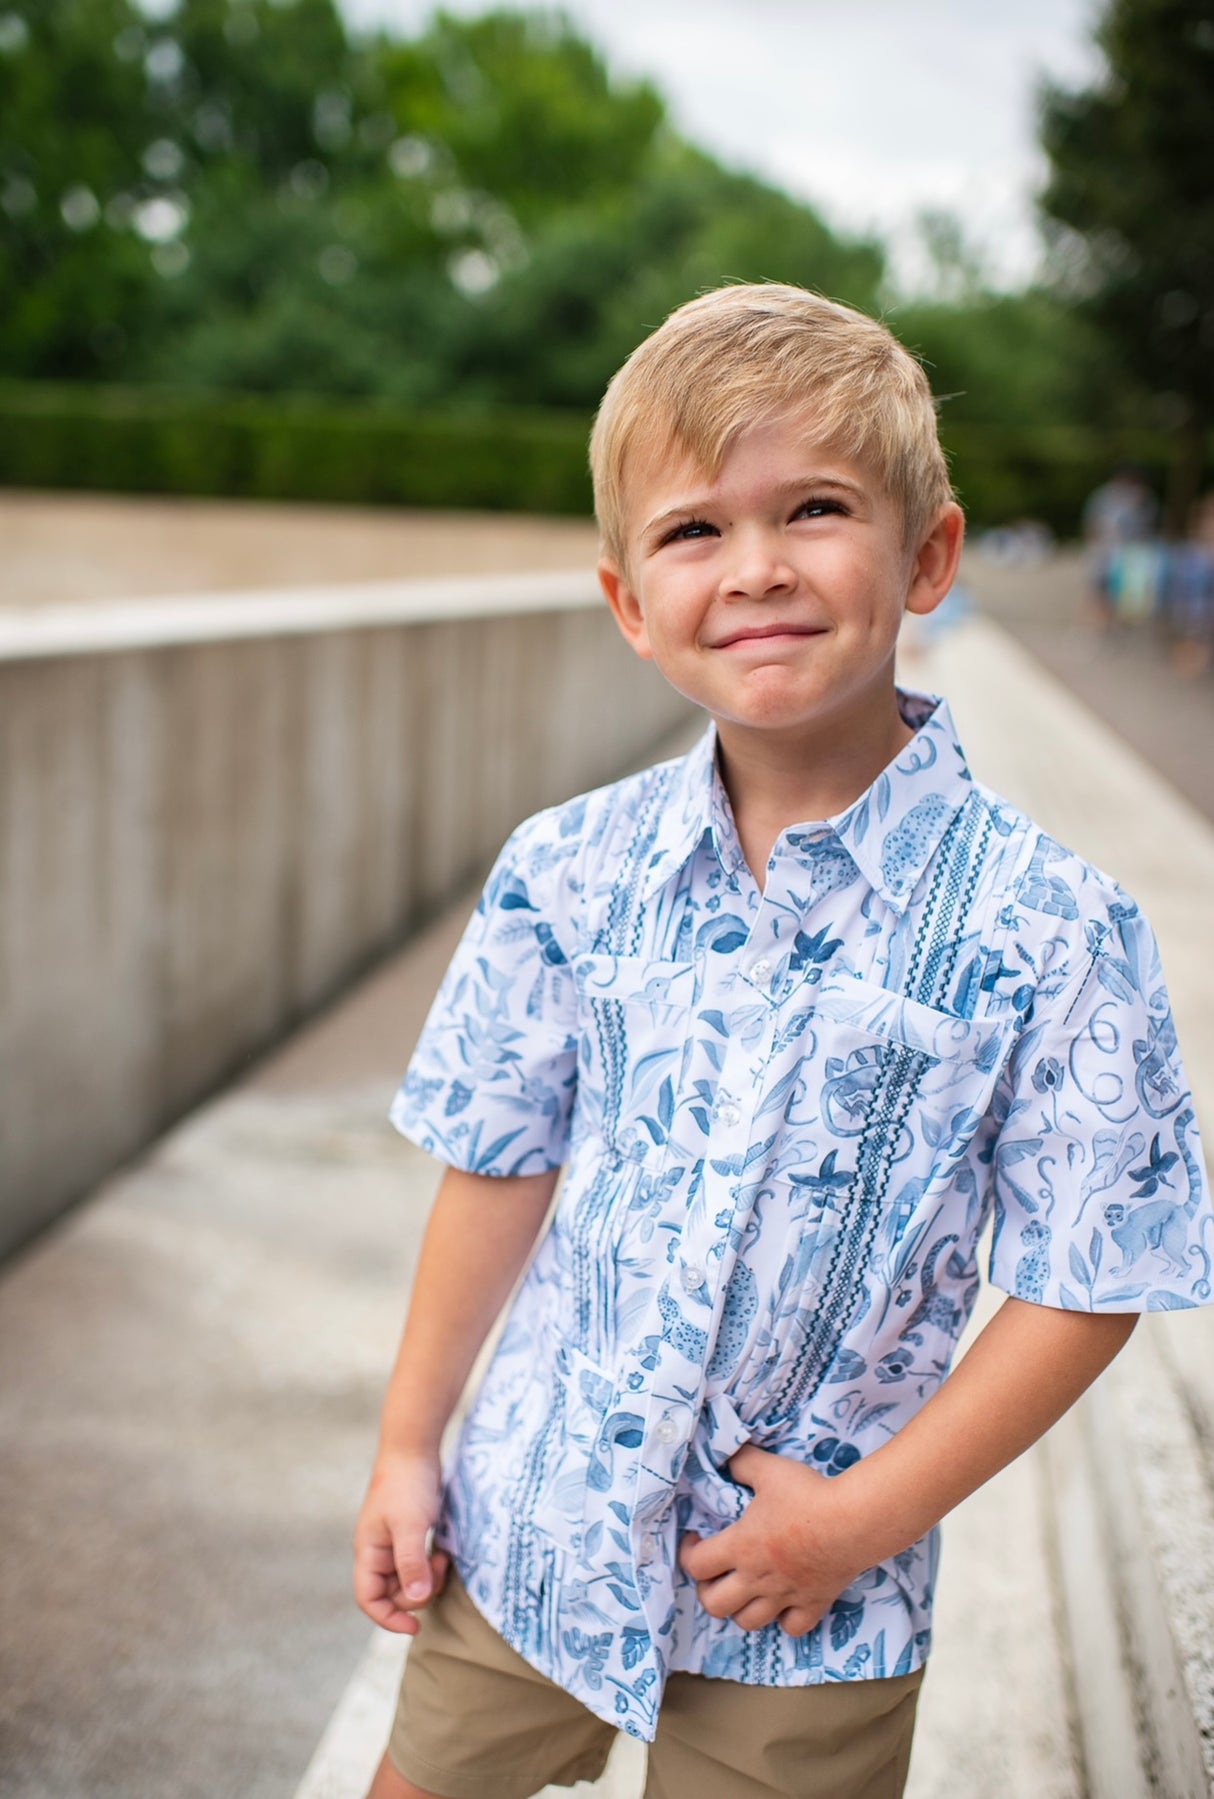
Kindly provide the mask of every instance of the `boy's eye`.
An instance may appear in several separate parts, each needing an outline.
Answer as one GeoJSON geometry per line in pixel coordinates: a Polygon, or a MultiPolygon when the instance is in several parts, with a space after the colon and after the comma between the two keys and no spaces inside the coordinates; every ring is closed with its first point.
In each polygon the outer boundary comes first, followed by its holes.
{"type": "Polygon", "coordinates": [[[811,496],[802,502],[795,513],[794,517],[818,517],[832,514],[843,515],[846,511],[844,504],[836,498],[829,496],[811,496]]]}
{"type": "Polygon", "coordinates": [[[670,529],[661,540],[663,544],[681,541],[695,541],[717,533],[716,528],[704,519],[695,518],[683,521],[670,529]]]}

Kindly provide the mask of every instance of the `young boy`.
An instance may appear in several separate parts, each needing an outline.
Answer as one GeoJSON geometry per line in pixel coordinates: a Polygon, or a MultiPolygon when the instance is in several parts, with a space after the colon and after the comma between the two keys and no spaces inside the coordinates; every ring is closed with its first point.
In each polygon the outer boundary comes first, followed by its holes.
{"type": "Polygon", "coordinates": [[[356,1595],[383,1627],[416,1636],[375,1798],[514,1799],[600,1772],[616,1728],[650,1740],[651,1799],[874,1799],[902,1792],[930,1623],[939,1518],[1045,1432],[1120,1349],[1142,1309],[1199,1298],[1212,1212],[1152,934],[1131,899],[970,777],[944,702],[894,689],[894,648],[902,613],[929,614],[953,583],[962,538],[923,372],[881,325],[803,291],[775,285],[726,287],[683,306],[633,354],[609,387],[592,438],[604,592],[625,639],[713,721],[692,753],[530,819],[509,840],[441,990],[392,1113],[397,1126],[448,1166],[431,1218],[356,1544],[356,1595]],[[438,1443],[478,1349],[529,1257],[528,1265],[444,1483],[438,1443]],[[978,1288],[977,1240],[993,1207],[992,1281],[1009,1295],[953,1374],[948,1364],[978,1288]],[[549,1229],[535,1248],[562,1165],[565,1183],[549,1229]]]}

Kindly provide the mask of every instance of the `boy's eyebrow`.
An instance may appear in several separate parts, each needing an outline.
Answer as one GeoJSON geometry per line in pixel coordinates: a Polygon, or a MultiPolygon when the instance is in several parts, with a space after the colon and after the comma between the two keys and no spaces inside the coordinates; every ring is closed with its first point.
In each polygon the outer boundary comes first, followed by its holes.
{"type": "MultiPolygon", "coordinates": [[[[820,474],[808,474],[779,484],[774,491],[779,494],[803,494],[809,490],[834,489],[862,499],[864,491],[859,485],[836,475],[820,474]]],[[[664,510],[641,527],[641,535],[646,536],[666,523],[704,509],[715,503],[711,494],[692,497],[664,510]]]]}

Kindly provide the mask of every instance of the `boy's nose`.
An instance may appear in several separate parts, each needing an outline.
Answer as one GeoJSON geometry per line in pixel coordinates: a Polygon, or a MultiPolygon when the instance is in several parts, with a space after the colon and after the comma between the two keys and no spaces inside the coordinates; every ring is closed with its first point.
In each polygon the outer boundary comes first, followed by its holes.
{"type": "Polygon", "coordinates": [[[721,591],[723,597],[761,598],[767,595],[787,593],[796,584],[796,574],[779,544],[775,542],[765,533],[752,533],[738,539],[722,580],[721,591]]]}

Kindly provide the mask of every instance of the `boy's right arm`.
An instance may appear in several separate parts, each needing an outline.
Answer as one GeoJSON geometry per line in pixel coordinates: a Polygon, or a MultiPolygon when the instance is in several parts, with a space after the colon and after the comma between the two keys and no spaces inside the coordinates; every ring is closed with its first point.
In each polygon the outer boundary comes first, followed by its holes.
{"type": "Polygon", "coordinates": [[[358,1605],[382,1628],[413,1635],[419,1627],[413,1613],[425,1605],[445,1575],[446,1557],[426,1553],[427,1536],[437,1519],[441,1496],[440,1440],[478,1352],[532,1249],[548,1208],[559,1170],[511,1178],[479,1176],[448,1168],[441,1183],[424,1236],[403,1336],[383,1407],[379,1445],[368,1491],[356,1526],[354,1584],[358,1605]]]}

